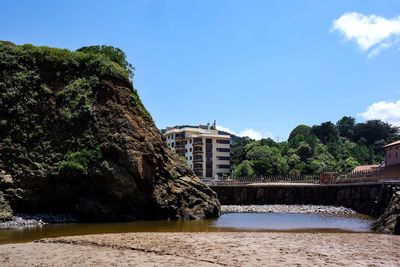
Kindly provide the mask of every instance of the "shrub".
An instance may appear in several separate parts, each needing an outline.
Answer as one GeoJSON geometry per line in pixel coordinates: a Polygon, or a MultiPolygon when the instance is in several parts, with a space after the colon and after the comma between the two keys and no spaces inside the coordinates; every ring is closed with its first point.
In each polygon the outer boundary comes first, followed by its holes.
{"type": "Polygon", "coordinates": [[[83,149],[75,152],[69,152],[59,164],[59,171],[68,170],[74,170],[83,173],[87,172],[90,165],[97,161],[102,157],[101,152],[99,148],[98,148],[91,150],[87,149],[83,149]]]}
{"type": "Polygon", "coordinates": [[[97,85],[98,79],[94,77],[89,79],[78,79],[67,85],[64,89],[59,92],[57,96],[59,101],[62,106],[61,113],[61,117],[64,121],[69,122],[73,122],[80,119],[84,120],[88,118],[92,113],[92,102],[90,98],[92,94],[92,88],[97,85]]]}

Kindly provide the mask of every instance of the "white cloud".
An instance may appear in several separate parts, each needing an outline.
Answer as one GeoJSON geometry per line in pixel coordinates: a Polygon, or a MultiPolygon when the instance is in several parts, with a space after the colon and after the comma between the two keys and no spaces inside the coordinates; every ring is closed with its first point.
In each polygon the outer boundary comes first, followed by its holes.
{"type": "Polygon", "coordinates": [[[222,131],[224,131],[235,135],[239,135],[238,134],[229,128],[223,127],[225,126],[218,125],[216,126],[217,130],[222,131]]]}
{"type": "Polygon", "coordinates": [[[367,57],[372,57],[378,55],[383,50],[399,42],[400,40],[400,16],[392,19],[387,19],[383,17],[375,15],[366,15],[355,12],[344,13],[340,18],[333,21],[332,31],[338,31],[345,36],[346,40],[355,41],[362,52],[370,51],[367,57]]]}
{"type": "Polygon", "coordinates": [[[359,115],[368,120],[375,119],[379,119],[387,122],[394,125],[400,126],[400,100],[396,101],[398,102],[394,102],[382,101],[374,103],[368,107],[366,111],[357,115],[359,115]]]}
{"type": "Polygon", "coordinates": [[[268,132],[264,132],[260,131],[250,128],[246,128],[243,130],[238,132],[234,131],[229,128],[219,125],[217,125],[217,129],[221,131],[223,131],[242,137],[246,136],[256,140],[259,140],[263,138],[273,138],[273,137],[272,133],[268,132]]]}

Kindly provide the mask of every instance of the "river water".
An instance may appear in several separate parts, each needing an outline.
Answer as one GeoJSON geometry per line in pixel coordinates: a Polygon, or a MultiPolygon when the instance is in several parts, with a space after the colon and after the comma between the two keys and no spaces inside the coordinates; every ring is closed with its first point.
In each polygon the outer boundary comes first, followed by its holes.
{"type": "Polygon", "coordinates": [[[66,236],[92,234],[116,233],[137,232],[215,232],[242,231],[279,232],[283,231],[294,232],[370,232],[373,219],[368,217],[356,215],[305,214],[293,213],[226,213],[217,219],[211,220],[177,221],[141,221],[121,223],[84,223],[62,224],[49,224],[18,229],[14,229],[0,230],[0,244],[10,243],[27,242],[43,238],[66,236]]]}

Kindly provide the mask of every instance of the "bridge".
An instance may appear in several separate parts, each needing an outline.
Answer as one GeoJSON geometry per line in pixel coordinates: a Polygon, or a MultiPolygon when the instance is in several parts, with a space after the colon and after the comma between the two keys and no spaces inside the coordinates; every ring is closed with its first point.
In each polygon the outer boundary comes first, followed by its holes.
{"type": "Polygon", "coordinates": [[[400,190],[400,180],[377,180],[372,181],[341,183],[333,183],[329,184],[296,182],[292,183],[288,182],[280,183],[262,183],[258,182],[252,183],[237,183],[230,181],[230,183],[209,185],[216,192],[222,205],[254,205],[277,204],[303,204],[343,206],[354,210],[359,213],[366,214],[378,218],[389,204],[394,191],[400,190]]]}

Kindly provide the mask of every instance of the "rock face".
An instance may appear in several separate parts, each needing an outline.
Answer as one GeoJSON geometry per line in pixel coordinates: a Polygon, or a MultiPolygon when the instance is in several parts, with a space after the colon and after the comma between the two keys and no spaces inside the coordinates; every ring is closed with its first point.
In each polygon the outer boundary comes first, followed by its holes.
{"type": "Polygon", "coordinates": [[[395,234],[400,235],[400,191],[398,191],[394,193],[390,203],[383,214],[381,215],[375,223],[373,227],[373,228],[379,232],[391,234],[395,234]]]}
{"type": "Polygon", "coordinates": [[[0,222],[8,220],[12,217],[13,214],[8,202],[4,199],[4,195],[1,191],[0,194],[0,222]]]}
{"type": "Polygon", "coordinates": [[[217,217],[220,213],[220,205],[215,193],[196,178],[185,162],[167,148],[162,137],[142,103],[130,80],[127,70],[102,54],[78,52],[30,45],[18,46],[9,42],[0,42],[0,219],[10,218],[11,210],[15,213],[72,213],[83,220],[94,221],[149,219],[188,219],[217,217]]]}

